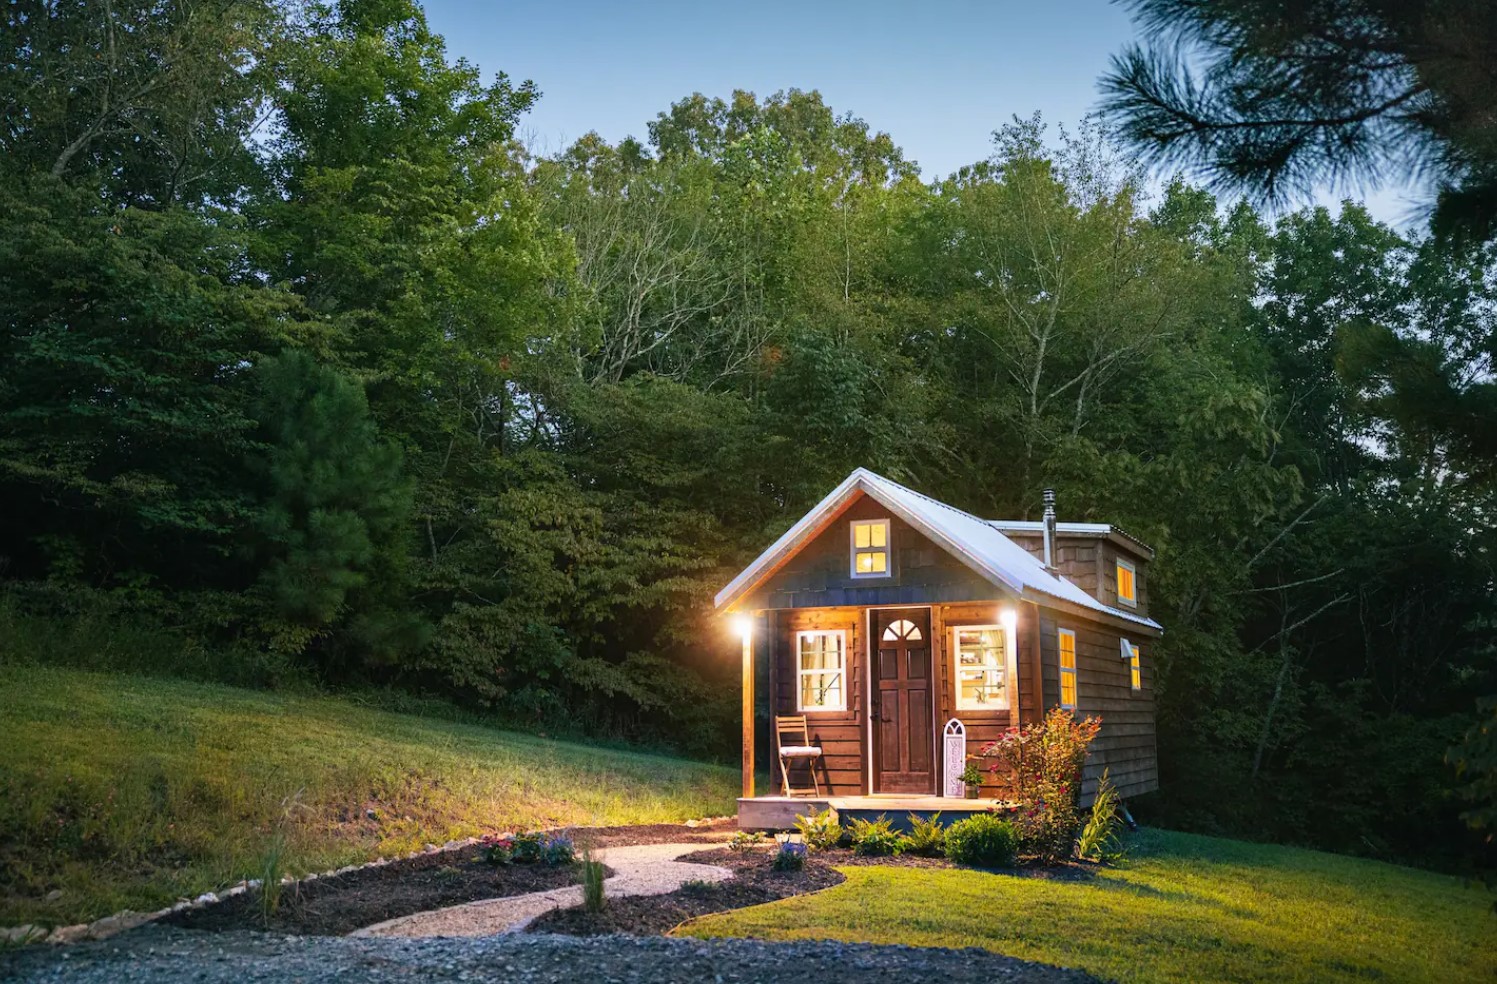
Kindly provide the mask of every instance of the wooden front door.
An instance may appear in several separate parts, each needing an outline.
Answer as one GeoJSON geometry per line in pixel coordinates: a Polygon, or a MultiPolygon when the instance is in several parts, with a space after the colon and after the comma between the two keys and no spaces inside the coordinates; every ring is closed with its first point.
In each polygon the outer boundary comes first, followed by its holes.
{"type": "Polygon", "coordinates": [[[872,701],[875,792],[931,794],[935,791],[932,710],[934,685],[929,610],[874,610],[873,615],[872,701]]]}

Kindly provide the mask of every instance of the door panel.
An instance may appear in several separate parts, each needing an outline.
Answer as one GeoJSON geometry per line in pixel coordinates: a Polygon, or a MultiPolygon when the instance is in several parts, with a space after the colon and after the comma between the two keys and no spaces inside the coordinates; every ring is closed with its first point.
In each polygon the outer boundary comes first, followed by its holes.
{"type": "Polygon", "coordinates": [[[875,669],[875,792],[905,792],[927,794],[934,793],[934,772],[931,662],[929,612],[924,610],[874,611],[872,636],[878,648],[875,669]]]}

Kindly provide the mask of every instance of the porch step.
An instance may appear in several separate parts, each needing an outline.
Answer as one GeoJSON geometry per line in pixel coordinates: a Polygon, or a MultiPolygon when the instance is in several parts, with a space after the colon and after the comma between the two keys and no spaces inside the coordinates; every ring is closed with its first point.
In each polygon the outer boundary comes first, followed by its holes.
{"type": "Polygon", "coordinates": [[[844,821],[852,819],[875,819],[881,815],[887,816],[901,830],[908,826],[908,815],[913,813],[926,819],[939,812],[944,820],[951,822],[971,814],[994,809],[1005,810],[1014,808],[1017,804],[999,799],[972,799],[931,796],[877,795],[871,796],[807,797],[766,796],[738,799],[738,826],[745,830],[788,830],[794,828],[796,817],[833,808],[844,821]]]}

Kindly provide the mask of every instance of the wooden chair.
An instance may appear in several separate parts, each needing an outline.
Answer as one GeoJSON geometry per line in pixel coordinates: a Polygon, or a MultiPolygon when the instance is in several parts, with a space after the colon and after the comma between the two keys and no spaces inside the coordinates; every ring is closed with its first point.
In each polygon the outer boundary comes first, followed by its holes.
{"type": "Polygon", "coordinates": [[[775,721],[775,733],[784,795],[788,797],[803,796],[821,797],[816,772],[817,763],[822,755],[822,748],[811,744],[806,716],[802,715],[790,716],[776,716],[775,721]],[[793,787],[790,777],[790,766],[797,762],[805,762],[812,778],[812,788],[793,787]]]}

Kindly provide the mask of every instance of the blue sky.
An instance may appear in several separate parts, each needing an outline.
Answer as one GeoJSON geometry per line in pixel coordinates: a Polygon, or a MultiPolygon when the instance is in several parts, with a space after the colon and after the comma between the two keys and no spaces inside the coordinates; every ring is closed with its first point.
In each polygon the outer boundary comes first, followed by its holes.
{"type": "MultiPolygon", "coordinates": [[[[555,152],[592,129],[610,140],[646,135],[646,124],[674,101],[697,91],[723,98],[739,87],[763,96],[784,88],[818,89],[835,111],[856,113],[875,129],[888,131],[930,181],[988,154],[991,131],[1014,116],[1040,111],[1048,121],[1073,124],[1097,104],[1096,83],[1111,55],[1136,36],[1125,10],[1105,0],[990,0],[986,4],[935,0],[921,3],[762,0],[753,4],[693,3],[671,0],[516,4],[475,0],[425,0],[431,26],[446,37],[450,53],[467,57],[489,75],[498,70],[538,83],[544,97],[521,124],[522,134],[538,153],[555,152]]],[[[1402,225],[1412,205],[1404,189],[1388,189],[1367,197],[1376,217],[1402,225]]],[[[1320,201],[1364,194],[1324,191],[1320,201]]]]}

